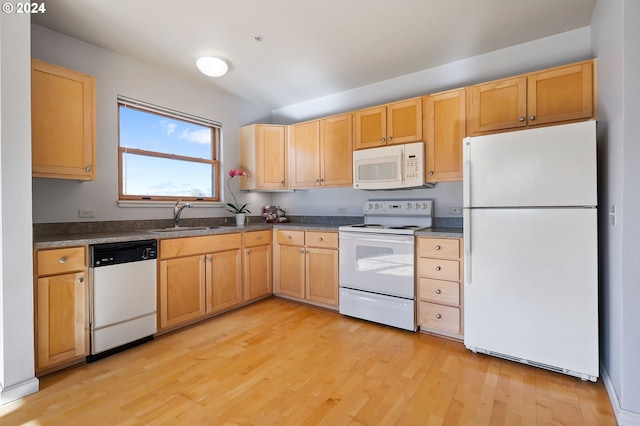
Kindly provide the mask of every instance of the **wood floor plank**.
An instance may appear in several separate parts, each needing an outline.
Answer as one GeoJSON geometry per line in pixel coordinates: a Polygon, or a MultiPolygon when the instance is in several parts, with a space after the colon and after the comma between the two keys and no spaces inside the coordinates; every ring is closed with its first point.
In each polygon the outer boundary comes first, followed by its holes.
{"type": "Polygon", "coordinates": [[[101,360],[42,377],[38,393],[0,407],[0,425],[5,426],[32,424],[44,425],[247,425],[414,425],[615,425],[615,419],[602,382],[594,383],[468,351],[461,343],[421,333],[413,333],[342,316],[335,312],[276,298],[272,298],[157,338],[153,341],[101,360]]]}

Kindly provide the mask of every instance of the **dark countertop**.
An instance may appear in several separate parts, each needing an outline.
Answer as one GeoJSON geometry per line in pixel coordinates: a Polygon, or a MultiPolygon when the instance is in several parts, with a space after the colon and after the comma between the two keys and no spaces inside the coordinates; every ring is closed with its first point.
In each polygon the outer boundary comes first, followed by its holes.
{"type": "MultiPolygon", "coordinates": [[[[34,249],[41,249],[107,243],[154,239],[158,240],[172,238],[212,235],[263,230],[275,228],[290,229],[306,231],[316,231],[337,232],[340,224],[332,224],[291,222],[281,223],[261,223],[251,223],[244,226],[229,225],[219,226],[212,226],[208,229],[200,229],[163,232],[149,232],[149,230],[135,230],[112,232],[100,232],[54,235],[38,236],[34,237],[34,249]]],[[[416,232],[416,236],[452,238],[463,238],[462,228],[450,227],[433,227],[428,229],[416,232]]]]}
{"type": "Polygon", "coordinates": [[[421,236],[430,237],[456,238],[463,238],[463,229],[455,227],[433,227],[421,231],[417,231],[415,235],[419,237],[421,236]]]}
{"type": "Polygon", "coordinates": [[[213,226],[208,229],[185,230],[161,232],[151,232],[147,230],[122,231],[118,232],[104,232],[40,236],[34,237],[34,248],[43,249],[83,245],[154,239],[160,240],[170,238],[201,236],[254,231],[276,228],[281,228],[301,230],[338,231],[338,225],[331,224],[281,223],[251,223],[244,226],[229,225],[221,226],[213,226]]]}

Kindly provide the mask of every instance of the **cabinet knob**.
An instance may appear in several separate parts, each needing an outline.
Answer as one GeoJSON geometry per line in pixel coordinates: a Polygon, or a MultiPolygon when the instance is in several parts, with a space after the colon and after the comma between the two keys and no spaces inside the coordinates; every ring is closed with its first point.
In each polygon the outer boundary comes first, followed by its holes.
{"type": "Polygon", "coordinates": [[[92,170],[92,166],[88,165],[90,166],[86,166],[85,170],[88,172],[91,172],[92,170]]]}
{"type": "Polygon", "coordinates": [[[429,175],[431,176],[435,173],[433,171],[429,171],[429,175]]]}
{"type": "Polygon", "coordinates": [[[436,271],[440,271],[441,269],[441,267],[440,266],[436,266],[435,269],[436,271]]]}
{"type": "Polygon", "coordinates": [[[83,284],[84,282],[84,277],[79,277],[77,281],[78,281],[79,284],[83,284]]]}
{"type": "Polygon", "coordinates": [[[321,179],[317,178],[315,180],[316,183],[320,182],[320,180],[321,179]]]}
{"type": "Polygon", "coordinates": [[[525,120],[525,118],[526,117],[523,116],[519,117],[519,121],[522,122],[526,121],[525,120]]]}
{"type": "Polygon", "coordinates": [[[435,317],[437,319],[441,319],[442,318],[441,314],[436,314],[435,317]]]}
{"type": "Polygon", "coordinates": [[[435,248],[435,250],[440,250],[441,248],[441,246],[440,245],[436,245],[435,248]]]}
{"type": "Polygon", "coordinates": [[[257,240],[261,240],[262,238],[262,237],[260,234],[258,237],[257,235],[257,240]]]}
{"type": "Polygon", "coordinates": [[[393,137],[391,136],[389,136],[387,140],[390,141],[392,141],[393,137]]]}
{"type": "Polygon", "coordinates": [[[437,294],[441,294],[441,290],[440,289],[436,289],[435,292],[437,294]]]}
{"type": "Polygon", "coordinates": [[[283,181],[282,179],[281,184],[284,185],[285,181],[284,183],[284,179],[283,181]]]}
{"type": "Polygon", "coordinates": [[[287,239],[292,239],[292,236],[291,235],[287,235],[287,239]]]}
{"type": "Polygon", "coordinates": [[[383,138],[385,137],[381,138],[381,142],[385,142],[385,138],[383,138]]]}
{"type": "Polygon", "coordinates": [[[246,254],[247,256],[250,255],[250,251],[248,250],[246,250],[246,254]]]}
{"type": "Polygon", "coordinates": [[[536,117],[534,116],[536,115],[532,115],[529,117],[530,121],[534,121],[536,117]]]}
{"type": "Polygon", "coordinates": [[[304,249],[300,249],[299,253],[300,251],[300,254],[305,254],[305,250],[304,249]]]}
{"type": "Polygon", "coordinates": [[[65,264],[67,261],[67,257],[65,256],[66,257],[62,257],[59,259],[59,263],[61,264],[65,264]]]}
{"type": "Polygon", "coordinates": [[[319,237],[319,241],[323,241],[323,237],[319,237]]]}

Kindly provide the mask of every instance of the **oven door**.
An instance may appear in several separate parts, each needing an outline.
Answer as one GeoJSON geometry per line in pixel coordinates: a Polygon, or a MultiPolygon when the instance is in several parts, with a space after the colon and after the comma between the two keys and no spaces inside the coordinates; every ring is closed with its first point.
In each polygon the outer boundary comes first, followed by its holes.
{"type": "Polygon", "coordinates": [[[382,234],[340,231],[339,236],[340,249],[339,276],[339,285],[343,288],[348,288],[410,299],[414,299],[415,295],[414,270],[414,235],[404,235],[382,234]]]}

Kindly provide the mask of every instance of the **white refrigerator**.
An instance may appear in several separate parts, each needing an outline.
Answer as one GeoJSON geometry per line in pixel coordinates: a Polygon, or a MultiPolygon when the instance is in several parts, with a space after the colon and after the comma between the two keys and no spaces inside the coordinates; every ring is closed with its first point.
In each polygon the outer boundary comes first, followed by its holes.
{"type": "Polygon", "coordinates": [[[598,344],[597,176],[595,120],[584,122],[468,138],[463,140],[464,164],[463,194],[464,234],[464,342],[468,349],[594,381],[599,375],[598,344]]]}

